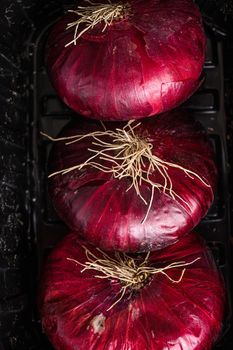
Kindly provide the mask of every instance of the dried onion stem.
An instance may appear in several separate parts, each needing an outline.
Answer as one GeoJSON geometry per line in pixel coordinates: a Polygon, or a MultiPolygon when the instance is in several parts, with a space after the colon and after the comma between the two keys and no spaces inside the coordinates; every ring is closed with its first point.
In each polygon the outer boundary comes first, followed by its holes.
{"type": "Polygon", "coordinates": [[[72,44],[76,45],[77,41],[84,33],[93,28],[100,23],[104,21],[104,26],[101,32],[104,32],[107,27],[111,25],[114,20],[118,20],[123,18],[129,10],[129,4],[121,2],[113,3],[109,0],[108,0],[109,4],[100,3],[96,3],[89,0],[84,1],[91,6],[78,6],[77,10],[70,10],[68,11],[76,14],[79,18],[75,21],[67,24],[66,31],[74,27],[75,27],[74,36],[73,40],[66,44],[65,47],[67,47],[72,44]],[[81,24],[85,24],[87,26],[78,34],[78,29],[81,24]]]}
{"type": "Polygon", "coordinates": [[[101,250],[97,249],[102,255],[102,257],[98,257],[87,249],[85,246],[82,246],[85,252],[87,260],[84,264],[72,258],[67,258],[67,260],[75,263],[83,267],[80,273],[82,273],[88,270],[93,270],[102,273],[102,275],[95,275],[94,277],[102,279],[116,279],[122,283],[122,287],[119,292],[119,297],[108,309],[108,311],[121,301],[127,291],[134,292],[132,291],[137,291],[144,287],[153,275],[162,274],[173,283],[180,283],[183,277],[187,267],[193,264],[202,258],[199,257],[190,262],[180,261],[172,263],[164,267],[157,268],[148,265],[148,261],[150,252],[148,252],[141,264],[138,259],[133,258],[124,253],[115,252],[115,258],[111,257],[101,250]],[[168,274],[168,270],[176,269],[177,268],[182,268],[179,279],[174,279],[168,274]]]}
{"type": "Polygon", "coordinates": [[[93,139],[92,145],[95,147],[87,149],[94,154],[83,163],[71,167],[60,170],[49,175],[49,178],[59,174],[63,175],[75,170],[80,170],[88,166],[95,168],[106,173],[111,173],[113,177],[120,180],[124,178],[130,178],[132,182],[127,191],[133,188],[141,199],[148,207],[147,211],[142,223],[146,221],[153,202],[154,194],[155,189],[162,191],[173,199],[179,199],[189,207],[187,202],[173,190],[173,184],[168,172],[169,167],[178,169],[192,179],[195,177],[205,186],[210,187],[210,185],[206,182],[196,173],[177,164],[165,161],[158,157],[152,153],[153,148],[153,144],[142,138],[135,133],[135,129],[137,129],[141,123],[134,124],[133,120],[127,123],[122,129],[117,128],[115,131],[110,130],[98,131],[82,135],[76,135],[68,137],[57,138],[53,138],[46,134],[40,133],[51,141],[68,141],[65,145],[69,145],[89,137],[93,139]],[[149,204],[142,195],[140,189],[142,183],[148,184],[151,189],[151,195],[149,204]],[[163,183],[157,183],[152,181],[151,176],[156,171],[163,177],[163,183]],[[101,138],[109,137],[110,141],[108,143],[101,138]]]}

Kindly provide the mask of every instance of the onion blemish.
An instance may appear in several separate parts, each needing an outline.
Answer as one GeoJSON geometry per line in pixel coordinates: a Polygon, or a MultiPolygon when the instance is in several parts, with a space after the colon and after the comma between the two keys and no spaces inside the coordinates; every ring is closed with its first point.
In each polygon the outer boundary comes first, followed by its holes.
{"type": "Polygon", "coordinates": [[[104,332],[105,328],[105,322],[106,318],[102,313],[94,317],[91,321],[91,325],[94,332],[94,334],[98,334],[100,335],[104,332]]]}

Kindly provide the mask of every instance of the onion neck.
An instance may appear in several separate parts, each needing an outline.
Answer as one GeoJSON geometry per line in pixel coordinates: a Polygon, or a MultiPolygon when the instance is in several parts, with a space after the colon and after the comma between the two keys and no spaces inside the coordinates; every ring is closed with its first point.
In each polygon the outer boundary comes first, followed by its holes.
{"type": "Polygon", "coordinates": [[[149,260],[150,252],[147,253],[143,260],[140,255],[138,258],[132,257],[124,253],[116,252],[114,257],[110,256],[101,250],[97,249],[101,256],[97,256],[83,245],[82,247],[85,252],[87,261],[83,263],[71,258],[67,258],[67,260],[82,266],[81,273],[90,270],[96,271],[101,274],[95,275],[96,278],[105,279],[118,280],[122,286],[118,294],[119,296],[115,302],[108,308],[108,311],[121,301],[127,291],[131,295],[145,287],[150,281],[155,274],[163,274],[167,279],[173,283],[180,283],[186,270],[186,267],[193,264],[201,258],[199,257],[190,262],[181,261],[172,263],[163,267],[157,268],[150,265],[149,260]],[[179,269],[179,278],[175,279],[168,274],[168,271],[173,269],[179,269]]]}
{"type": "Polygon", "coordinates": [[[210,187],[210,185],[200,176],[196,173],[178,164],[168,162],[158,157],[153,150],[154,145],[148,141],[145,137],[142,137],[139,127],[142,123],[136,123],[130,120],[122,129],[108,130],[104,127],[104,131],[98,131],[83,135],[77,135],[55,139],[43,133],[41,134],[53,141],[67,141],[66,146],[81,141],[86,138],[90,138],[94,141],[90,144],[93,146],[87,150],[92,154],[84,163],[78,164],[66,169],[62,169],[49,175],[51,177],[60,174],[66,174],[77,169],[80,170],[88,166],[107,173],[111,173],[114,178],[120,180],[125,178],[129,179],[131,183],[127,190],[134,189],[137,195],[144,203],[147,207],[146,214],[142,221],[142,225],[146,221],[153,203],[154,195],[155,190],[161,191],[174,200],[178,200],[184,204],[189,208],[189,203],[174,190],[172,179],[169,174],[169,169],[174,168],[193,180],[194,178],[198,179],[203,186],[210,187]],[[142,184],[147,185],[151,190],[151,195],[149,201],[144,198],[141,188],[142,184]],[[158,182],[154,182],[152,177],[156,172],[162,179],[158,182]]]}
{"type": "Polygon", "coordinates": [[[75,21],[67,24],[66,31],[74,27],[74,36],[73,40],[66,44],[65,47],[66,47],[72,44],[76,45],[77,41],[83,34],[89,30],[93,29],[97,24],[103,23],[104,25],[102,32],[104,32],[108,26],[110,26],[113,22],[122,20],[127,17],[130,13],[130,5],[126,2],[127,3],[121,2],[115,2],[113,3],[109,0],[109,2],[105,4],[101,3],[96,3],[89,0],[86,0],[87,6],[78,6],[76,10],[69,10],[69,12],[76,14],[79,18],[75,21]],[[80,25],[84,24],[85,28],[79,32],[78,31],[80,25]]]}

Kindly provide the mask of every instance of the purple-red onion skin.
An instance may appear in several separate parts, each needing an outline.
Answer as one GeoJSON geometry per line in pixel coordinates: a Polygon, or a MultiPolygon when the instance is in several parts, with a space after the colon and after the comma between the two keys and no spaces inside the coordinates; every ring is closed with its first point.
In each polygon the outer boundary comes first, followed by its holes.
{"type": "Polygon", "coordinates": [[[122,21],[115,22],[102,33],[102,24],[87,32],[77,41],[76,45],[64,46],[73,39],[74,29],[66,30],[66,24],[75,21],[78,17],[72,13],[68,13],[55,24],[48,39],[46,53],[46,63],[51,81],[59,96],[70,108],[86,117],[105,120],[128,120],[146,117],[164,112],[174,108],[189,98],[200,85],[200,77],[204,63],[205,55],[206,40],[202,24],[201,15],[197,7],[192,0],[168,0],[164,1],[152,0],[130,0],[132,16],[122,21]]]}
{"type": "MultiPolygon", "coordinates": [[[[146,221],[142,224],[148,208],[132,188],[127,192],[131,182],[127,177],[120,180],[113,178],[112,173],[106,173],[88,166],[81,171],[76,170],[64,175],[56,175],[49,180],[49,187],[52,200],[58,214],[73,231],[82,232],[84,237],[95,245],[107,250],[131,251],[131,252],[155,250],[173,243],[195,227],[207,212],[213,202],[217,173],[212,146],[201,124],[179,111],[174,111],[157,117],[144,119],[136,130],[136,134],[147,138],[154,145],[152,153],[163,160],[180,165],[198,174],[209,186],[204,185],[197,177],[190,178],[181,170],[169,167],[168,172],[173,184],[173,190],[189,204],[187,205],[177,197],[175,201],[162,191],[155,190],[153,202],[146,221]]],[[[65,145],[65,141],[58,142],[54,145],[49,159],[50,173],[58,171],[83,163],[93,154],[87,148],[93,148],[92,138],[86,138],[71,145],[65,145]]],[[[60,136],[69,136],[79,134],[85,134],[103,129],[100,122],[83,119],[83,120],[74,122],[65,127],[60,136]]],[[[151,196],[151,188],[143,182],[139,190],[149,204],[151,196]]],[[[152,181],[163,184],[164,180],[158,172],[153,172],[152,181]]],[[[107,129],[113,129],[124,126],[121,123],[105,123],[107,129]]],[[[108,165],[103,160],[102,165],[108,165]]]]}
{"type": "MultiPolygon", "coordinates": [[[[166,276],[159,274],[153,276],[151,281],[143,288],[131,296],[127,292],[124,298],[109,311],[106,310],[117,300],[122,284],[116,280],[95,278],[97,272],[89,270],[82,273],[82,266],[66,259],[71,258],[83,263],[87,261],[84,251],[81,245],[85,245],[90,251],[99,257],[100,253],[96,248],[78,239],[76,234],[70,234],[62,241],[49,257],[42,276],[39,293],[39,306],[43,328],[56,350],[126,350],[130,349],[137,350],[210,350],[217,338],[221,329],[225,299],[225,290],[223,281],[217,269],[211,254],[201,239],[196,234],[191,233],[175,244],[160,251],[150,253],[149,264],[158,268],[180,261],[190,262],[200,257],[200,260],[187,267],[181,282],[176,284],[168,280],[166,276]],[[100,324],[95,328],[93,321],[99,317],[100,324]]],[[[179,279],[183,268],[177,268],[166,272],[174,279],[179,279]]],[[[113,252],[110,256],[115,257],[113,252]]]]}

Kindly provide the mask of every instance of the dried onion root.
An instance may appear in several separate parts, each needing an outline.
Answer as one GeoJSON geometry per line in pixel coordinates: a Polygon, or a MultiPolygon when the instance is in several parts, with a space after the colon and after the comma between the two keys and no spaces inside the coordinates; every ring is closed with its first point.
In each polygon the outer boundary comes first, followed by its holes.
{"type": "Polygon", "coordinates": [[[136,121],[131,120],[121,129],[117,128],[116,131],[108,130],[92,132],[85,135],[77,135],[59,138],[54,138],[44,133],[40,133],[51,141],[67,141],[66,146],[89,137],[93,139],[92,145],[97,147],[87,149],[94,154],[83,163],[64,169],[55,172],[49,175],[49,178],[59,174],[63,175],[75,170],[80,170],[85,167],[90,166],[106,173],[112,173],[113,177],[120,180],[125,177],[130,178],[132,182],[127,191],[133,188],[141,199],[148,207],[147,211],[142,223],[146,221],[153,202],[154,194],[155,189],[162,191],[175,200],[177,198],[179,199],[189,207],[188,203],[173,190],[173,183],[168,173],[169,167],[178,169],[192,179],[195,177],[205,186],[210,187],[210,185],[206,182],[196,173],[175,163],[167,162],[158,157],[152,153],[153,145],[145,139],[138,137],[135,131],[141,123],[135,125],[131,125],[136,121]],[[147,183],[151,188],[151,195],[149,203],[142,196],[140,190],[141,183],[147,183]],[[163,184],[153,182],[150,177],[155,171],[159,172],[163,179],[163,184]],[[107,135],[111,141],[107,142],[101,139],[102,137],[106,138],[107,135]],[[109,163],[109,165],[103,165],[102,161],[109,163]]]}
{"type": "Polygon", "coordinates": [[[172,283],[179,283],[181,282],[187,267],[193,264],[202,258],[199,257],[190,262],[180,261],[172,263],[164,267],[158,268],[148,265],[148,261],[150,253],[149,251],[145,258],[141,263],[124,253],[115,252],[115,258],[112,258],[100,249],[97,249],[102,255],[101,259],[91,252],[84,246],[82,246],[85,252],[87,260],[84,264],[72,258],[67,258],[67,260],[84,267],[81,271],[82,273],[88,270],[93,270],[102,273],[102,275],[95,275],[94,277],[102,279],[116,279],[122,283],[122,287],[118,294],[121,296],[106,310],[108,311],[111,309],[121,301],[127,291],[133,292],[139,290],[145,286],[152,276],[160,273],[167,277],[172,283]],[[173,279],[166,271],[177,268],[183,268],[178,279],[173,279]]]}
{"type": "Polygon", "coordinates": [[[66,31],[74,27],[75,27],[74,36],[73,40],[66,44],[65,47],[67,47],[72,44],[76,45],[77,41],[84,33],[93,28],[100,23],[104,21],[104,26],[101,32],[104,32],[107,27],[111,25],[114,20],[118,20],[123,18],[129,11],[129,4],[121,2],[113,3],[109,0],[108,0],[109,4],[100,3],[96,3],[89,0],[84,1],[91,6],[78,6],[77,10],[69,10],[68,12],[74,13],[80,18],[73,22],[67,24],[66,31]],[[81,24],[85,24],[87,26],[78,34],[78,29],[81,24]]]}

